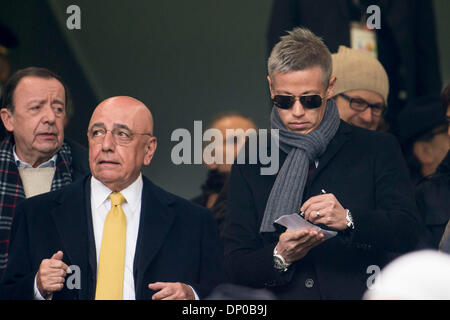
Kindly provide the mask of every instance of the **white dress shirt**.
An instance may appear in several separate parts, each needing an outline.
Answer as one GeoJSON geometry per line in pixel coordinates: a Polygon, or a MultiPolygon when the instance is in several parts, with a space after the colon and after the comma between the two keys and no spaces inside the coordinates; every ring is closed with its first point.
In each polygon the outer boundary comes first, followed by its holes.
{"type": "MultiPolygon", "coordinates": [[[[135,291],[133,271],[133,265],[138,234],[141,208],[141,199],[143,184],[142,176],[140,174],[135,182],[120,192],[126,200],[121,206],[126,216],[127,223],[126,228],[125,266],[124,273],[123,300],[135,300],[135,291]]],[[[112,191],[97,179],[93,177],[91,179],[91,204],[93,228],[95,241],[97,262],[97,272],[98,268],[104,224],[106,217],[111,208],[111,200],[108,198],[112,191]]]]}
{"type": "MultiPolygon", "coordinates": [[[[14,144],[13,149],[13,154],[15,161],[16,164],[18,168],[33,168],[33,166],[23,161],[18,157],[16,153],[16,148],[14,144]]],[[[37,168],[52,168],[56,166],[57,154],[54,155],[54,156],[47,161],[39,165],[37,168]]]]}

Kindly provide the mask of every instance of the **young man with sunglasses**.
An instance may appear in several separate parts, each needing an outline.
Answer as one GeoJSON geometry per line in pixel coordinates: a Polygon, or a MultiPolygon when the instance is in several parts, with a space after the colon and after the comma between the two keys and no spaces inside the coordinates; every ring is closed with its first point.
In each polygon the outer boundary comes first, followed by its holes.
{"type": "Polygon", "coordinates": [[[268,62],[268,81],[272,100],[274,104],[271,115],[271,127],[279,131],[279,145],[268,145],[269,152],[279,152],[281,168],[275,176],[260,175],[261,163],[233,164],[228,199],[228,209],[225,219],[224,237],[226,266],[232,281],[245,286],[270,289],[279,299],[360,299],[367,288],[373,264],[381,269],[394,255],[390,252],[403,253],[412,249],[418,237],[419,221],[406,166],[395,138],[388,134],[373,132],[349,125],[340,119],[333,97],[336,81],[332,74],[332,61],[330,52],[321,39],[306,29],[296,28],[283,37],[273,50],[268,62]],[[325,241],[323,233],[308,228],[304,230],[289,230],[273,222],[282,216],[297,213],[309,222],[337,232],[337,236],[325,241]]]}
{"type": "Polygon", "coordinates": [[[358,50],[340,46],[338,52],[332,55],[333,63],[333,76],[337,77],[334,93],[334,99],[339,111],[341,119],[353,125],[371,130],[379,130],[383,123],[382,119],[385,112],[389,89],[389,82],[387,74],[383,66],[378,60],[368,53],[358,50]]]}

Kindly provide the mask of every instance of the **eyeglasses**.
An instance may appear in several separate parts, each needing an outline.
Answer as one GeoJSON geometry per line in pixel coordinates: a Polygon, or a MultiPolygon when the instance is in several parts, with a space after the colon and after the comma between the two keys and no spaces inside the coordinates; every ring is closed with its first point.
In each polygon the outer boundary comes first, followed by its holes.
{"type": "Polygon", "coordinates": [[[153,136],[149,133],[141,133],[133,132],[129,130],[121,128],[115,128],[111,130],[108,130],[104,128],[92,128],[87,132],[88,136],[91,140],[97,144],[103,143],[105,137],[108,131],[110,131],[112,135],[112,138],[115,143],[119,145],[126,145],[130,143],[133,139],[135,135],[144,135],[153,136]]]}
{"type": "Polygon", "coordinates": [[[314,109],[318,108],[322,105],[323,97],[317,94],[312,95],[303,95],[299,96],[287,95],[276,95],[271,99],[276,107],[283,109],[290,109],[294,104],[297,98],[298,98],[304,108],[310,109],[314,109]]]}
{"type": "Polygon", "coordinates": [[[354,98],[350,97],[345,94],[342,93],[338,95],[349,101],[349,102],[351,108],[356,111],[361,112],[363,112],[368,108],[372,109],[371,110],[372,115],[376,116],[380,116],[384,113],[385,109],[385,107],[383,103],[374,104],[370,104],[366,101],[360,98],[354,98]]]}

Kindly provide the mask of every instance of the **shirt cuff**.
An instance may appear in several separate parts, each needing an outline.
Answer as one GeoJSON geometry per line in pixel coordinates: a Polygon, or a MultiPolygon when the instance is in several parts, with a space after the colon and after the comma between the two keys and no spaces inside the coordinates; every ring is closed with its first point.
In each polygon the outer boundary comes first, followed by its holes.
{"type": "Polygon", "coordinates": [[[52,300],[52,295],[51,295],[46,299],[43,297],[42,296],[37,287],[37,276],[36,274],[34,281],[34,300],[52,300]]]}
{"type": "Polygon", "coordinates": [[[200,300],[199,297],[193,287],[189,285],[189,286],[192,290],[194,294],[195,298],[195,300],[200,300]]]}

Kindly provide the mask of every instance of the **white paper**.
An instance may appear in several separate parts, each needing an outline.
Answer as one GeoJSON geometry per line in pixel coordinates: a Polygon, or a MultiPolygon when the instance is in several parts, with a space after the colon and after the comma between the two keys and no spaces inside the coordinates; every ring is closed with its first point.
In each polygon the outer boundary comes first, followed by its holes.
{"type": "Polygon", "coordinates": [[[311,230],[319,232],[324,234],[324,240],[327,240],[337,235],[336,231],[325,230],[316,225],[313,224],[307,221],[298,214],[294,213],[289,215],[284,215],[277,219],[275,222],[287,228],[292,231],[307,230],[311,230]]]}

